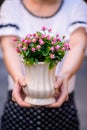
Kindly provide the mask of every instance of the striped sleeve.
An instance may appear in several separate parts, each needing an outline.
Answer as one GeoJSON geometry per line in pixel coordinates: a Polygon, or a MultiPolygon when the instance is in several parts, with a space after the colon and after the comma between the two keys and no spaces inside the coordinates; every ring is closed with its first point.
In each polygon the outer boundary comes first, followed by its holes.
{"type": "Polygon", "coordinates": [[[0,10],[0,36],[11,35],[20,36],[20,28],[17,21],[16,14],[16,10],[15,12],[13,5],[15,4],[13,2],[9,0],[5,0],[5,1],[2,5],[1,9],[0,10]]]}
{"type": "Polygon", "coordinates": [[[70,19],[69,31],[70,33],[77,29],[77,28],[82,27],[86,28],[87,30],[87,5],[84,1],[80,0],[78,0],[73,7],[70,19]]]}

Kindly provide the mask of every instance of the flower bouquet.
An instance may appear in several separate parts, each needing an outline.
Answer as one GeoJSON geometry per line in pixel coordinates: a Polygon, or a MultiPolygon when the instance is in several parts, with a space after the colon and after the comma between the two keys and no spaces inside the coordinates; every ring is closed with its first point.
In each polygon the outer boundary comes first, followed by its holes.
{"type": "Polygon", "coordinates": [[[55,98],[54,97],[55,91],[53,87],[53,85],[55,74],[55,68],[57,63],[62,60],[64,56],[66,51],[70,49],[69,44],[64,42],[64,35],[61,40],[58,34],[55,35],[57,36],[52,36],[52,29],[47,29],[47,28],[43,26],[41,30],[41,32],[37,32],[33,34],[29,34],[23,39],[22,40],[16,39],[14,40],[18,42],[16,50],[22,57],[26,72],[26,79],[27,85],[24,89],[24,93],[25,92],[27,96],[26,95],[25,101],[31,103],[29,104],[38,105],[47,105],[52,103],[55,102],[55,98]]]}

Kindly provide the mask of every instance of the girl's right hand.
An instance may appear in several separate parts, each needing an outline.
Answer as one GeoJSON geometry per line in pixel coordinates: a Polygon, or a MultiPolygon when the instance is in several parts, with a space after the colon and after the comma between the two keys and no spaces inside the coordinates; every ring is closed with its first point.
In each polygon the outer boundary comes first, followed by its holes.
{"type": "Polygon", "coordinates": [[[15,82],[15,83],[12,93],[12,99],[13,101],[18,103],[20,105],[18,106],[24,107],[28,107],[32,106],[24,101],[24,100],[26,96],[24,92],[23,91],[23,87],[27,86],[26,85],[24,77],[20,77],[22,78],[17,78],[15,82]]]}

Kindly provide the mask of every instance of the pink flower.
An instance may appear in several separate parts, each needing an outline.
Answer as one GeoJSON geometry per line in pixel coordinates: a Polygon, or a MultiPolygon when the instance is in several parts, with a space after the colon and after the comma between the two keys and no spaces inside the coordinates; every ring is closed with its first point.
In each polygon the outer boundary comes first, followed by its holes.
{"type": "Polygon", "coordinates": [[[50,40],[50,36],[48,34],[47,39],[48,40],[50,40]]]}
{"type": "Polygon", "coordinates": [[[35,37],[37,39],[40,37],[36,34],[35,37]]]}
{"type": "Polygon", "coordinates": [[[59,42],[62,40],[59,38],[56,40],[59,42]]]}
{"type": "Polygon", "coordinates": [[[22,48],[24,52],[25,51],[28,49],[25,47],[22,48]]]}
{"type": "Polygon", "coordinates": [[[68,47],[70,45],[68,43],[64,43],[64,47],[68,47]]]}
{"type": "Polygon", "coordinates": [[[33,41],[35,44],[36,40],[37,39],[32,39],[32,43],[33,41]]]}
{"type": "Polygon", "coordinates": [[[36,34],[34,33],[32,35],[34,38],[36,34]]]}
{"type": "Polygon", "coordinates": [[[24,40],[26,39],[22,39],[22,42],[26,41],[24,40]]]}
{"type": "Polygon", "coordinates": [[[28,44],[28,40],[25,39],[24,41],[25,45],[29,46],[28,45],[29,43],[28,44]]]}
{"type": "Polygon", "coordinates": [[[46,35],[42,34],[41,38],[44,38],[45,36],[46,35]]]}
{"type": "Polygon", "coordinates": [[[46,30],[46,27],[44,25],[41,30],[44,31],[46,30]]]}
{"type": "Polygon", "coordinates": [[[29,38],[32,36],[29,34],[26,36],[29,38]]]}
{"type": "Polygon", "coordinates": [[[31,50],[34,52],[37,50],[33,47],[31,50]]]}
{"type": "Polygon", "coordinates": [[[43,45],[44,43],[44,42],[41,38],[39,41],[40,45],[43,45]]]}
{"type": "Polygon", "coordinates": [[[50,50],[53,51],[54,51],[54,47],[51,47],[50,50]]]}
{"type": "Polygon", "coordinates": [[[37,45],[37,49],[40,49],[42,47],[39,45],[37,45]]]}
{"type": "Polygon", "coordinates": [[[62,50],[65,51],[66,50],[65,47],[62,47],[62,50]]]}
{"type": "Polygon", "coordinates": [[[52,41],[51,45],[52,43],[52,45],[56,43],[53,41],[52,41]]]}
{"type": "Polygon", "coordinates": [[[50,56],[51,59],[54,59],[55,57],[54,53],[53,55],[52,53],[50,56]]]}
{"type": "Polygon", "coordinates": [[[28,43],[31,43],[32,42],[30,38],[28,41],[28,43]]]}
{"type": "Polygon", "coordinates": [[[53,41],[56,42],[58,40],[55,38],[53,38],[53,41]]]}
{"type": "Polygon", "coordinates": [[[56,34],[56,37],[59,37],[59,34],[56,34]]]}
{"type": "Polygon", "coordinates": [[[28,40],[25,39],[24,42],[27,43],[28,43],[28,40]]]}
{"type": "Polygon", "coordinates": [[[64,48],[65,46],[66,50],[70,50],[70,46],[69,43],[64,43],[64,48]]]}
{"type": "Polygon", "coordinates": [[[56,50],[59,50],[60,48],[59,44],[58,46],[57,44],[55,47],[56,50]]]}
{"type": "Polygon", "coordinates": [[[19,46],[17,47],[20,47],[21,49],[22,45],[21,43],[17,45],[19,46]]]}
{"type": "Polygon", "coordinates": [[[18,47],[17,46],[16,50],[19,54],[20,52],[20,51],[18,47]]]}
{"type": "Polygon", "coordinates": [[[48,29],[49,32],[53,32],[52,31],[51,27],[50,29],[48,29]]]}
{"type": "Polygon", "coordinates": [[[13,41],[17,41],[17,38],[13,38],[13,41]]]}

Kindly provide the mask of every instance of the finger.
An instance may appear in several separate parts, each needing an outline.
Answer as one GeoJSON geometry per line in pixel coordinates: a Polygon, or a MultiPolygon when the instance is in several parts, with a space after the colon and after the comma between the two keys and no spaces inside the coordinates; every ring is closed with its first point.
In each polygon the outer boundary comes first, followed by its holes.
{"type": "Polygon", "coordinates": [[[70,100],[69,99],[69,94],[66,98],[66,101],[70,100]]]}
{"type": "Polygon", "coordinates": [[[25,87],[26,85],[26,83],[24,79],[20,79],[18,83],[22,86],[25,87]]]}
{"type": "Polygon", "coordinates": [[[55,89],[55,92],[54,96],[59,96],[60,92],[60,90],[59,89],[55,89]]]}
{"type": "Polygon", "coordinates": [[[16,102],[22,107],[30,107],[30,104],[26,103],[22,98],[22,96],[20,90],[18,88],[20,86],[15,85],[15,87],[16,89],[13,90],[12,97],[14,97],[13,101],[15,99],[16,102]]]}
{"type": "Polygon", "coordinates": [[[54,83],[54,88],[59,88],[62,84],[62,79],[58,78],[60,79],[56,79],[58,80],[54,83]]]}
{"type": "Polygon", "coordinates": [[[67,95],[66,91],[65,93],[64,91],[60,96],[58,100],[57,99],[57,103],[56,101],[55,103],[50,105],[49,107],[54,107],[52,108],[59,107],[65,102],[67,95]]]}
{"type": "Polygon", "coordinates": [[[27,103],[23,100],[19,94],[15,94],[15,101],[20,105],[18,106],[25,107],[30,107],[31,105],[27,103]]]}
{"type": "Polygon", "coordinates": [[[12,101],[14,101],[15,103],[14,93],[12,91],[12,101]]]}
{"type": "Polygon", "coordinates": [[[55,76],[55,81],[53,82],[56,82],[58,77],[59,76],[55,76]]]}
{"type": "Polygon", "coordinates": [[[25,87],[26,85],[25,78],[23,77],[21,78],[19,80],[19,78],[15,81],[17,81],[19,85],[25,87]]]}
{"type": "Polygon", "coordinates": [[[12,101],[16,102],[15,101],[15,99],[12,95],[12,101]]]}

